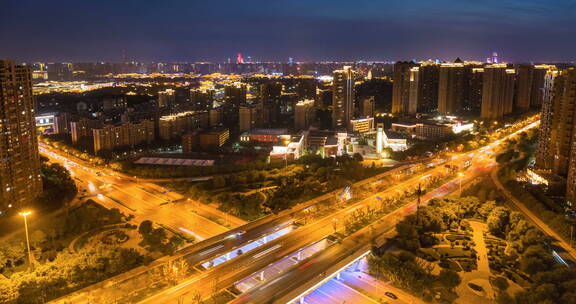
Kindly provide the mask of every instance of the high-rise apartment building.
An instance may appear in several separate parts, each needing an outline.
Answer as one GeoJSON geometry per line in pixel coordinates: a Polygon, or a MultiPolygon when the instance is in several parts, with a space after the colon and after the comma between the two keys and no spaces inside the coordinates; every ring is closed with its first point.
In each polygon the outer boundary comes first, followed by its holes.
{"type": "Polygon", "coordinates": [[[193,110],[198,111],[208,111],[212,109],[214,97],[214,90],[212,89],[202,87],[200,88],[195,88],[190,90],[190,102],[193,110]]]}
{"type": "Polygon", "coordinates": [[[314,99],[308,99],[306,100],[302,100],[296,103],[294,111],[294,120],[295,118],[294,125],[297,131],[306,129],[310,126],[313,121],[314,117],[314,99]]]}
{"type": "Polygon", "coordinates": [[[413,89],[417,87],[418,77],[418,65],[413,62],[398,62],[394,65],[393,80],[392,113],[399,114],[403,114],[410,113],[410,102],[416,100],[417,97],[411,96],[411,93],[418,92],[413,89]]]}
{"type": "Polygon", "coordinates": [[[424,62],[420,63],[408,62],[398,62],[394,65],[393,84],[392,107],[392,113],[403,114],[414,114],[418,112],[427,112],[436,109],[438,102],[439,76],[439,66],[433,62],[424,62]]]}
{"type": "Polygon", "coordinates": [[[239,119],[239,110],[240,104],[246,103],[246,97],[247,89],[245,85],[241,83],[235,83],[224,86],[224,103],[222,106],[223,114],[222,118],[224,124],[230,127],[238,125],[239,119]]]}
{"type": "Polygon", "coordinates": [[[424,62],[420,64],[419,71],[419,90],[417,106],[417,112],[428,112],[437,109],[438,105],[439,76],[439,65],[433,62],[424,62]]]}
{"type": "Polygon", "coordinates": [[[552,70],[548,71],[544,82],[547,89],[552,82],[554,87],[549,95],[550,90],[545,89],[543,93],[544,95],[541,120],[537,158],[536,163],[538,168],[548,170],[557,175],[566,178],[566,200],[573,203],[576,201],[576,124],[574,120],[576,116],[576,68],[570,68],[560,72],[552,70]]]}
{"type": "Polygon", "coordinates": [[[107,151],[111,151],[117,148],[128,147],[133,147],[142,144],[149,144],[153,142],[155,138],[154,126],[154,122],[150,120],[144,120],[138,123],[133,123],[127,122],[116,125],[106,125],[100,128],[93,129],[94,152],[97,153],[102,150],[107,151]]]}
{"type": "Polygon", "coordinates": [[[542,106],[541,111],[540,126],[538,130],[539,134],[538,141],[538,147],[536,157],[536,167],[540,169],[551,170],[553,165],[553,159],[551,136],[553,124],[554,110],[554,89],[559,87],[560,84],[554,85],[555,80],[559,72],[553,69],[548,71],[545,77],[542,106]]]}
{"type": "Polygon", "coordinates": [[[40,173],[40,163],[36,133],[31,74],[31,68],[24,66],[19,66],[8,60],[0,60],[0,212],[5,212],[12,207],[15,210],[29,203],[42,192],[42,183],[40,173]]]}
{"type": "Polygon", "coordinates": [[[471,112],[476,113],[480,113],[482,101],[483,83],[484,73],[484,69],[481,67],[473,67],[470,72],[469,85],[468,99],[468,103],[464,105],[464,109],[471,112]]]}
{"type": "Polygon", "coordinates": [[[239,111],[239,132],[242,133],[262,126],[262,120],[261,122],[262,113],[262,109],[261,104],[247,104],[245,105],[241,105],[239,111]]]}
{"type": "Polygon", "coordinates": [[[360,113],[360,117],[366,118],[367,117],[373,117],[374,115],[375,102],[373,96],[371,96],[371,97],[363,99],[361,105],[360,113]]]}
{"type": "Polygon", "coordinates": [[[261,120],[262,125],[267,125],[271,122],[277,121],[280,117],[281,111],[281,102],[283,87],[282,83],[276,82],[268,82],[260,85],[260,100],[262,108],[261,116],[260,120],[261,120]]]}
{"type": "Polygon", "coordinates": [[[463,101],[464,101],[467,87],[466,70],[464,63],[458,60],[457,62],[451,63],[443,63],[440,67],[439,78],[438,101],[438,112],[441,114],[455,114],[461,110],[463,101]]]}
{"type": "Polygon", "coordinates": [[[158,122],[159,136],[162,140],[171,140],[180,138],[184,134],[188,133],[192,131],[204,129],[208,127],[209,123],[209,113],[205,111],[187,111],[161,117],[158,122]]]}
{"type": "Polygon", "coordinates": [[[521,111],[525,111],[532,107],[538,107],[542,105],[544,96],[545,84],[545,79],[549,71],[555,70],[555,66],[545,65],[521,65],[518,67],[517,80],[517,95],[515,99],[515,109],[521,111]]]}
{"type": "Polygon", "coordinates": [[[166,89],[166,90],[158,92],[158,107],[160,108],[164,108],[169,107],[174,105],[176,99],[175,90],[171,89],[166,89]]]}
{"type": "Polygon", "coordinates": [[[93,129],[101,127],[102,124],[100,120],[84,118],[80,118],[78,121],[70,122],[70,130],[72,142],[75,144],[84,138],[91,137],[93,136],[93,129]]]}
{"type": "Polygon", "coordinates": [[[350,120],[354,112],[354,100],[355,96],[354,85],[354,81],[355,73],[350,66],[344,66],[344,69],[333,71],[333,85],[332,108],[332,125],[334,129],[349,128],[350,120]]]}
{"type": "Polygon", "coordinates": [[[513,108],[514,89],[515,73],[515,69],[509,69],[506,64],[492,64],[484,67],[483,87],[481,111],[481,118],[488,119],[500,118],[505,115],[511,113],[513,108]]]}

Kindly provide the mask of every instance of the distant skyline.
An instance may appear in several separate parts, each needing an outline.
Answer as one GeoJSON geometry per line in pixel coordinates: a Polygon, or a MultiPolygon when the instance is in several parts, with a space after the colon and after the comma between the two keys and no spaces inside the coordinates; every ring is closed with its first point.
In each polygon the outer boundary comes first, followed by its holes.
{"type": "Polygon", "coordinates": [[[124,49],[129,60],[142,61],[203,61],[222,62],[240,52],[259,61],[287,61],[290,56],[296,61],[332,61],[437,59],[450,61],[458,57],[467,60],[483,60],[496,50],[503,60],[514,62],[532,61],[543,62],[576,61],[576,0],[483,0],[473,1],[451,0],[390,0],[386,1],[296,0],[194,1],[177,0],[157,1],[118,0],[84,1],[58,0],[54,1],[20,0],[3,3],[0,12],[0,57],[23,61],[121,61],[124,49]]]}

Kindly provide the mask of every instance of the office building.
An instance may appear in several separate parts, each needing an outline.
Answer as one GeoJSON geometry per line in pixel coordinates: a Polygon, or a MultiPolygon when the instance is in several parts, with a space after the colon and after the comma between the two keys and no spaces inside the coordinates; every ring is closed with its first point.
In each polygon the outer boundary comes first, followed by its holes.
{"type": "Polygon", "coordinates": [[[354,132],[365,133],[370,132],[374,130],[374,118],[372,117],[367,117],[369,118],[355,119],[350,121],[351,126],[351,130],[354,132]]]}
{"type": "Polygon", "coordinates": [[[184,153],[189,153],[194,152],[200,150],[204,150],[218,148],[222,146],[228,142],[230,137],[229,129],[225,128],[217,128],[206,131],[195,132],[183,135],[182,138],[182,147],[184,153]]]}
{"type": "Polygon", "coordinates": [[[10,60],[0,60],[0,212],[4,213],[11,209],[18,210],[36,198],[42,191],[42,182],[40,174],[40,162],[36,132],[31,73],[30,67],[16,65],[10,60]]]}
{"type": "Polygon", "coordinates": [[[294,122],[295,130],[299,131],[300,130],[308,129],[308,128],[312,123],[314,119],[314,115],[315,111],[314,106],[314,100],[310,99],[305,99],[307,100],[302,100],[296,103],[294,111],[294,122]]]}
{"type": "Polygon", "coordinates": [[[512,112],[513,108],[514,89],[515,73],[515,69],[509,69],[506,64],[492,64],[484,67],[483,87],[481,111],[481,118],[486,119],[493,119],[500,118],[512,112]]]}
{"type": "Polygon", "coordinates": [[[350,66],[345,66],[343,69],[334,71],[333,74],[333,85],[332,108],[332,125],[334,129],[349,128],[349,122],[354,112],[354,100],[355,96],[354,87],[354,79],[355,73],[350,66]]]}

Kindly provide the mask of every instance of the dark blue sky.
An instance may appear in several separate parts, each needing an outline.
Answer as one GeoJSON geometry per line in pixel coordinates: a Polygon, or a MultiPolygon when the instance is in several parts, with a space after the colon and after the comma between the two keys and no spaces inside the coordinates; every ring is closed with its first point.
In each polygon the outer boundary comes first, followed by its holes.
{"type": "Polygon", "coordinates": [[[493,51],[498,51],[501,57],[513,61],[545,61],[576,60],[576,0],[306,0],[113,0],[36,0],[0,0],[0,58],[12,58],[18,60],[84,61],[120,61],[123,48],[130,59],[146,61],[222,61],[238,52],[263,60],[286,60],[289,56],[297,60],[385,60],[438,58],[450,61],[458,56],[467,59],[484,59],[493,51]]]}

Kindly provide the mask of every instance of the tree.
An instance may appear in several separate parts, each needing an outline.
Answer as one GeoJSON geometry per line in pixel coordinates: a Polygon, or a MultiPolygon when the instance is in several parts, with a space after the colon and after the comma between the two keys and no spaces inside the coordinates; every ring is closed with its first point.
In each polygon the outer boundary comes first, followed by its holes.
{"type": "Polygon", "coordinates": [[[226,186],[226,182],[224,178],[222,176],[218,175],[216,176],[214,176],[212,180],[212,188],[214,189],[218,189],[223,187],[226,186]]]}
{"type": "Polygon", "coordinates": [[[141,222],[138,229],[138,232],[144,237],[148,235],[152,232],[153,228],[152,225],[153,225],[151,221],[150,220],[146,220],[142,222],[141,222]]]}
{"type": "Polygon", "coordinates": [[[438,278],[441,284],[445,287],[450,290],[452,290],[456,287],[461,283],[461,279],[459,275],[455,271],[447,269],[442,269],[439,274],[438,278]]]}
{"type": "Polygon", "coordinates": [[[493,209],[488,216],[486,223],[487,223],[489,231],[493,234],[499,236],[504,236],[506,232],[506,228],[509,222],[509,218],[510,210],[507,208],[499,206],[493,209]]]}
{"type": "Polygon", "coordinates": [[[493,279],[492,283],[500,292],[504,292],[509,286],[509,284],[506,278],[500,276],[493,279]]]}
{"type": "Polygon", "coordinates": [[[46,241],[47,237],[45,233],[41,230],[39,229],[35,231],[30,235],[30,240],[33,246],[37,246],[41,244],[46,241]]]}

